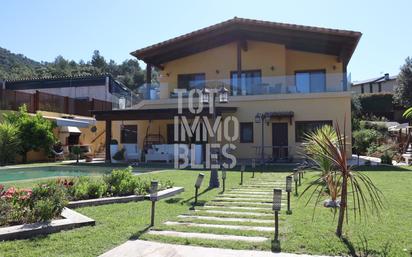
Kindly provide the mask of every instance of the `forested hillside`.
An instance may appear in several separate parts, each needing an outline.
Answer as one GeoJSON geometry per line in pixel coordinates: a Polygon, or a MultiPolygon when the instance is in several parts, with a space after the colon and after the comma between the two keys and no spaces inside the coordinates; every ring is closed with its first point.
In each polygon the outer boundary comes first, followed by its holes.
{"type": "Polygon", "coordinates": [[[101,55],[98,50],[95,50],[90,61],[86,61],[81,60],[78,62],[72,60],[68,60],[61,56],[57,56],[53,62],[38,62],[28,58],[21,54],[16,54],[11,52],[6,49],[0,47],[0,80],[8,80],[34,78],[39,78],[57,76],[70,76],[93,75],[105,73],[109,73],[122,82],[131,89],[135,89],[144,82],[144,76],[145,72],[141,68],[137,60],[128,59],[119,64],[112,60],[108,61],[101,55]]]}

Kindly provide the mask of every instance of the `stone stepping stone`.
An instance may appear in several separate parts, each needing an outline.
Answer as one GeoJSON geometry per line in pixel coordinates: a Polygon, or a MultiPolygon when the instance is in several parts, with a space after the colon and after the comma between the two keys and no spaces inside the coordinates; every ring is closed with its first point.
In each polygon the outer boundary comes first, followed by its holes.
{"type": "Polygon", "coordinates": [[[251,231],[272,232],[274,231],[274,227],[266,227],[254,226],[234,225],[213,224],[196,223],[186,222],[176,222],[168,221],[163,224],[173,226],[177,225],[178,226],[193,227],[214,228],[228,229],[235,230],[251,231]]]}
{"type": "Polygon", "coordinates": [[[178,215],[178,218],[187,219],[194,219],[203,220],[227,222],[241,222],[254,223],[258,223],[273,224],[274,222],[274,220],[265,219],[245,218],[241,218],[221,217],[206,216],[184,215],[178,215]]]}
{"type": "Polygon", "coordinates": [[[215,201],[243,201],[248,202],[265,203],[270,203],[274,200],[268,198],[266,199],[247,198],[239,198],[223,197],[219,197],[221,198],[216,198],[212,200],[215,201]]]}
{"type": "Polygon", "coordinates": [[[246,236],[224,235],[215,234],[203,233],[182,232],[172,231],[164,231],[152,230],[148,232],[147,233],[147,234],[152,235],[164,236],[173,237],[186,238],[203,239],[218,240],[239,241],[257,243],[264,242],[268,240],[270,238],[262,237],[256,237],[258,236],[250,237],[246,236]]]}
{"type": "Polygon", "coordinates": [[[268,191],[260,191],[252,190],[242,189],[238,189],[234,188],[236,189],[232,189],[227,192],[230,193],[228,192],[235,193],[241,193],[245,192],[243,193],[254,194],[259,194],[257,195],[261,194],[265,195],[266,194],[273,194],[273,191],[272,190],[268,191]]]}
{"type": "Polygon", "coordinates": [[[217,198],[251,198],[259,200],[259,199],[263,199],[268,200],[266,199],[271,199],[270,195],[257,195],[239,194],[225,194],[217,196],[217,198]]]}
{"type": "Polygon", "coordinates": [[[226,209],[243,210],[259,210],[272,211],[272,209],[268,207],[269,208],[261,207],[254,207],[236,206],[222,206],[206,205],[202,207],[208,209],[226,209]]]}
{"type": "Polygon", "coordinates": [[[228,201],[217,201],[213,200],[211,201],[215,204],[214,205],[231,205],[252,206],[256,205],[261,206],[270,206],[274,205],[272,203],[256,202],[246,202],[228,201]]]}
{"type": "Polygon", "coordinates": [[[217,214],[234,215],[240,215],[249,216],[266,217],[272,217],[273,215],[273,214],[254,212],[241,212],[231,211],[213,210],[195,210],[195,212],[204,212],[213,214],[217,214]]]}

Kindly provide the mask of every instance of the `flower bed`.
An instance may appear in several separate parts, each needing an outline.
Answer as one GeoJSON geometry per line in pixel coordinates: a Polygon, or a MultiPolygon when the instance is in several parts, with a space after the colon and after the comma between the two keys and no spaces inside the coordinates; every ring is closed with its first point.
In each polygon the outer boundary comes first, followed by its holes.
{"type": "Polygon", "coordinates": [[[17,189],[13,187],[6,189],[0,184],[0,226],[6,226],[30,223],[48,221],[60,216],[63,209],[67,204],[68,202],[63,188],[54,183],[48,183],[35,186],[33,189],[17,189]]]}
{"type": "MultiPolygon", "coordinates": [[[[114,170],[109,174],[99,178],[82,177],[66,179],[59,179],[43,184],[37,185],[31,189],[19,189],[12,187],[7,189],[0,185],[0,227],[49,221],[59,217],[64,207],[68,205],[70,200],[70,207],[74,207],[112,203],[143,200],[145,194],[149,192],[150,181],[143,180],[132,173],[132,167],[124,169],[114,170]],[[93,201],[89,199],[101,199],[101,201],[93,201]]],[[[173,187],[173,183],[169,181],[159,181],[159,191],[173,187]]]]}
{"type": "MultiPolygon", "coordinates": [[[[149,192],[150,181],[141,179],[140,177],[133,175],[131,166],[130,168],[114,170],[109,174],[102,177],[104,178],[95,178],[83,177],[68,179],[59,179],[55,182],[64,188],[69,201],[73,201],[103,198],[117,196],[143,195],[149,192]]],[[[173,183],[170,181],[159,181],[159,190],[161,190],[173,187],[173,183]]]]}

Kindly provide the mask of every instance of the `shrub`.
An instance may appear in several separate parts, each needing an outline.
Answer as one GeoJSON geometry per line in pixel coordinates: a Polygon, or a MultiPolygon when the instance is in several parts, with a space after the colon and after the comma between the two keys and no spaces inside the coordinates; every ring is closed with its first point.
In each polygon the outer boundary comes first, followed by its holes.
{"type": "Polygon", "coordinates": [[[142,188],[143,186],[139,178],[133,175],[131,166],[127,168],[123,169],[114,170],[108,175],[104,175],[104,180],[108,187],[108,192],[113,195],[127,195],[134,194],[136,190],[142,188]]]}
{"type": "Polygon", "coordinates": [[[392,165],[392,159],[393,155],[390,154],[389,151],[385,151],[385,152],[381,157],[381,164],[383,164],[392,165]]]}
{"type": "Polygon", "coordinates": [[[32,189],[31,206],[33,210],[33,221],[46,221],[50,220],[55,217],[59,216],[68,202],[64,189],[60,186],[55,183],[47,183],[45,184],[41,184],[36,186],[32,189]]]}
{"type": "Polygon", "coordinates": [[[90,179],[87,177],[79,177],[79,178],[75,183],[73,187],[72,195],[71,195],[73,200],[79,200],[88,199],[88,191],[89,183],[90,179]]]}
{"type": "Polygon", "coordinates": [[[372,129],[360,129],[362,130],[354,131],[353,134],[353,140],[354,138],[353,146],[354,150],[358,155],[362,154],[366,154],[367,150],[371,145],[373,143],[375,143],[382,138],[382,134],[376,130],[372,129]]]}
{"type": "Polygon", "coordinates": [[[106,195],[108,187],[106,183],[103,181],[99,179],[95,179],[97,180],[92,180],[89,182],[88,189],[88,197],[89,199],[100,198],[105,195],[106,195]]]}
{"type": "Polygon", "coordinates": [[[55,183],[44,184],[35,186],[32,190],[28,189],[18,189],[11,187],[5,190],[3,186],[0,186],[0,226],[5,225],[11,225],[41,221],[48,221],[59,216],[66,205],[67,201],[63,188],[55,183]]]}

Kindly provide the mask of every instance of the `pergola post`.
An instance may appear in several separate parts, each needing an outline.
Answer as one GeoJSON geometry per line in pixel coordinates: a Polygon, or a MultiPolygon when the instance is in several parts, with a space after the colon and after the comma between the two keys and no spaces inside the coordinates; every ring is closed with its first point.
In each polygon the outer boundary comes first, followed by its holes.
{"type": "Polygon", "coordinates": [[[105,137],[106,145],[105,144],[106,148],[105,160],[107,163],[111,163],[110,146],[110,145],[112,138],[112,120],[106,120],[105,123],[105,133],[106,139],[105,137]]]}

